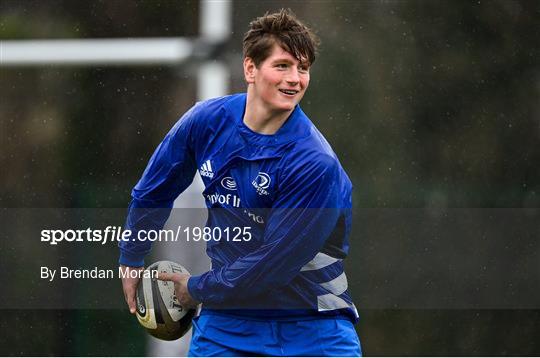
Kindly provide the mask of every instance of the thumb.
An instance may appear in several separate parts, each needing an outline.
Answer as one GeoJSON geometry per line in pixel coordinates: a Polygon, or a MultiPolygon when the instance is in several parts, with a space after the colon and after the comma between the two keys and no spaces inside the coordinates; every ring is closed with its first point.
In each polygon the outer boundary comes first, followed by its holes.
{"type": "Polygon", "coordinates": [[[128,306],[131,314],[135,314],[136,310],[136,305],[134,296],[132,294],[132,296],[128,298],[128,306]]]}
{"type": "Polygon", "coordinates": [[[163,281],[169,281],[178,282],[179,280],[179,275],[174,273],[158,272],[158,274],[157,279],[163,281]]]}
{"type": "Polygon", "coordinates": [[[128,306],[130,313],[133,314],[136,312],[135,294],[135,290],[129,287],[128,287],[124,289],[124,292],[125,300],[128,306]]]}

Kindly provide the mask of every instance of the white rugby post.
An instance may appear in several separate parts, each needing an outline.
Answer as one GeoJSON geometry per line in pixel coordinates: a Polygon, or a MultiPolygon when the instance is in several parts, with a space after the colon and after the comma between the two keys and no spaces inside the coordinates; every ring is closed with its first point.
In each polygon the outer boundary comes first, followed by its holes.
{"type": "Polygon", "coordinates": [[[1,40],[0,45],[0,65],[4,67],[11,66],[75,65],[88,66],[129,65],[154,65],[167,64],[174,65],[184,62],[194,54],[194,44],[190,40],[182,38],[158,38],[130,39],[110,38],[108,39],[61,39],[39,40],[1,40]]]}
{"type": "MultiPolygon", "coordinates": [[[[200,30],[200,38],[207,44],[218,44],[227,40],[232,30],[232,5],[230,0],[207,0],[200,3],[200,30]]],[[[209,59],[198,66],[197,79],[197,99],[202,100],[222,96],[228,92],[229,75],[230,71],[225,64],[219,61],[209,59]]],[[[192,330],[191,331],[177,341],[169,342],[160,341],[150,337],[149,356],[187,356],[192,330]]],[[[209,269],[211,264],[201,246],[176,245],[174,256],[179,258],[180,262],[186,264],[183,266],[195,267],[209,269]]],[[[205,189],[200,175],[196,175],[192,185],[175,200],[174,208],[204,208],[205,204],[201,193],[205,189]]],[[[165,245],[155,245],[160,246],[164,249],[165,245]]]]}

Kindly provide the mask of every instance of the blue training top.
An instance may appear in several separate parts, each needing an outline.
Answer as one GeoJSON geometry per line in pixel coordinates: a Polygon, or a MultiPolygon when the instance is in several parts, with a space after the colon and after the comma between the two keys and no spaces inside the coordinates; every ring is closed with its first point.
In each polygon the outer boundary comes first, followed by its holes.
{"type": "MultiPolygon", "coordinates": [[[[153,154],[143,175],[133,190],[126,227],[134,233],[150,225],[161,228],[166,221],[176,197],[190,185],[198,169],[205,186],[203,193],[209,212],[207,227],[251,227],[252,238],[249,242],[208,241],[206,251],[212,262],[212,269],[202,275],[189,277],[188,289],[193,298],[204,303],[203,312],[213,312],[245,317],[285,320],[297,320],[340,316],[356,322],[359,316],[348,293],[343,261],[349,250],[348,238],[351,226],[351,182],[328,143],[298,106],[275,135],[263,135],[252,131],[243,122],[247,94],[236,94],[197,103],[174,126],[153,154]],[[149,220],[148,210],[155,209],[162,213],[149,220]]],[[[120,264],[137,267],[144,266],[144,258],[151,248],[151,241],[120,241],[120,264]]]]}

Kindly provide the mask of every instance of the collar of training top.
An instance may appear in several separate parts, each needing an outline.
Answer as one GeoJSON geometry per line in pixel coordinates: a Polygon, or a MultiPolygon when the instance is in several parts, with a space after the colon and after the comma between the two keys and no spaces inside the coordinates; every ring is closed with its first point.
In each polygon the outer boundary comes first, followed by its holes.
{"type": "Polygon", "coordinates": [[[311,125],[309,120],[301,109],[299,105],[296,105],[294,110],[279,130],[274,135],[267,135],[254,132],[244,124],[243,119],[245,111],[247,97],[246,93],[232,95],[230,100],[223,105],[228,114],[234,121],[241,135],[247,139],[250,143],[269,146],[279,146],[293,142],[309,135],[311,125]]]}

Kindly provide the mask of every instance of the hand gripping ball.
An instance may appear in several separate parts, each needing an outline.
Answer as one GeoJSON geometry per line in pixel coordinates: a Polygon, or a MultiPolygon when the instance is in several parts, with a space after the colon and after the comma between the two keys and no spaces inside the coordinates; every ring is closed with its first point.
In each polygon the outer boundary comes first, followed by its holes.
{"type": "MultiPolygon", "coordinates": [[[[174,283],[170,281],[161,281],[150,274],[143,274],[137,290],[136,299],[137,310],[136,315],[139,322],[151,335],[159,339],[170,341],[175,340],[181,337],[191,328],[192,320],[197,310],[193,309],[184,309],[180,304],[175,294],[174,283]]],[[[153,271],[171,273],[189,273],[184,267],[179,264],[169,261],[159,261],[145,268],[148,271],[153,271]]]]}

